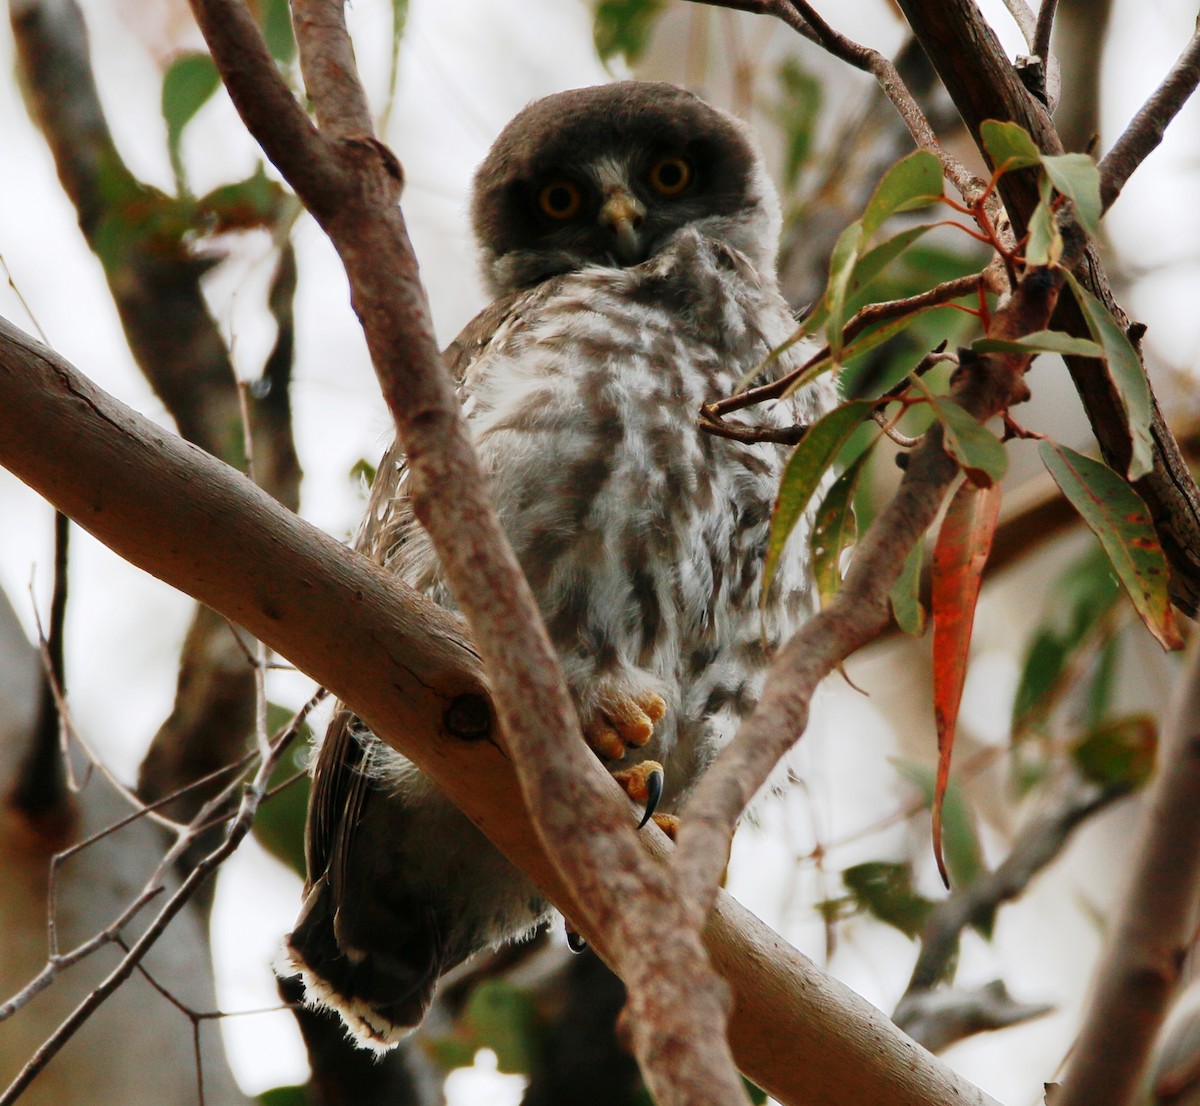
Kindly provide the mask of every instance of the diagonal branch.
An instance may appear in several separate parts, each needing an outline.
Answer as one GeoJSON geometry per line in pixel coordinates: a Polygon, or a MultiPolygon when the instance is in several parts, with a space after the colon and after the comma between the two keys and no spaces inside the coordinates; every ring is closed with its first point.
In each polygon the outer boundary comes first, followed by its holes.
{"type": "Polygon", "coordinates": [[[1198,27],[1190,42],[1159,87],[1139,110],[1107,155],[1100,161],[1102,205],[1106,209],[1111,206],[1134,171],[1160,143],[1167,127],[1200,84],[1200,27],[1198,27]]]}
{"type": "Polygon", "coordinates": [[[553,650],[522,572],[495,515],[450,379],[444,370],[398,198],[402,173],[393,156],[364,129],[365,102],[352,60],[338,0],[306,0],[298,6],[298,41],[319,119],[331,129],[314,132],[291,97],[265,114],[260,99],[278,101],[280,80],[245,5],[238,0],[194,0],[194,11],[230,93],[249,128],[332,240],[346,268],[374,364],[408,460],[416,516],[427,530],[488,671],[500,724],[533,824],[559,872],[579,893],[584,919],[605,932],[611,954],[628,986],[634,1043],[648,1083],[664,1106],[674,1103],[729,1103],[745,1099],[727,1044],[728,990],[711,969],[687,902],[675,895],[665,869],[644,856],[626,812],[596,778],[553,650]],[[661,943],[645,942],[646,932],[673,932],[677,939],[661,943]],[[323,168],[315,179],[306,167],[313,162],[323,168]]]}
{"type": "MultiPolygon", "coordinates": [[[[49,351],[0,320],[0,462],[126,559],[189,593],[254,634],[354,708],[380,737],[415,762],[581,928],[588,941],[613,965],[607,930],[592,925],[575,889],[558,874],[533,832],[520,799],[513,762],[493,741],[459,741],[448,733],[443,717],[460,696],[488,697],[478,657],[462,637],[458,619],[284,509],[241,475],[109,398],[49,351]]],[[[901,1035],[879,1012],[822,972],[723,894],[704,934],[714,962],[731,984],[736,1002],[730,1036],[741,1070],[784,1103],[819,1100],[831,1106],[874,1102],[894,1106],[994,1106],[993,1101],[901,1035]]],[[[616,805],[620,789],[592,757],[582,768],[616,805]]]]}

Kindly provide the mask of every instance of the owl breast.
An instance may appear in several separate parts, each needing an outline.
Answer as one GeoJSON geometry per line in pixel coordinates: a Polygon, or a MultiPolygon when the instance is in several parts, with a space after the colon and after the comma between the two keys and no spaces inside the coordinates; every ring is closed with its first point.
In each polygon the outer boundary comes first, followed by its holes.
{"type": "MultiPolygon", "coordinates": [[[[770,514],[786,454],[780,445],[739,443],[705,434],[696,423],[700,405],[731,393],[796,327],[784,301],[741,255],[691,230],[683,230],[653,259],[632,269],[590,268],[541,284],[470,364],[463,382],[464,405],[504,528],[534,591],[585,725],[598,687],[657,691],[668,707],[650,743],[628,761],[647,755],[666,764],[669,806],[757,701],[769,651],[804,614],[807,603],[806,573],[798,553],[786,556],[761,618],[759,585],[770,514]]],[[[453,603],[421,534],[413,533],[402,547],[394,567],[445,604],[453,603]]],[[[778,405],[758,422],[782,426],[809,419],[832,399],[830,391],[810,391],[778,405]]],[[[790,354],[765,370],[772,377],[793,367],[790,354]]]]}

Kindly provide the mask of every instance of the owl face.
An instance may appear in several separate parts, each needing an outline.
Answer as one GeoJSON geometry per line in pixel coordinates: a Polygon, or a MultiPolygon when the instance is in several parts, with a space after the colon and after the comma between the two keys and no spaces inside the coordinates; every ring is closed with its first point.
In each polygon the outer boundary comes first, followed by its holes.
{"type": "Polygon", "coordinates": [[[476,174],[472,207],[473,223],[482,254],[483,277],[496,296],[538,283],[548,277],[590,266],[627,267],[647,261],[681,228],[690,226],[743,252],[765,276],[773,278],[775,242],[778,236],[778,202],[757,154],[737,121],[681,89],[662,83],[630,81],[561,93],[536,102],[519,113],[501,134],[476,174]]]}

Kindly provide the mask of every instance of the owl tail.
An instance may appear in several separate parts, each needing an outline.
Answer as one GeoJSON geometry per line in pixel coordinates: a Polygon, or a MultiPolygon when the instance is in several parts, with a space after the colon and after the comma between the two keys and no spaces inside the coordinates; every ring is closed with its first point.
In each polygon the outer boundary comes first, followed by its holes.
{"type": "MultiPolygon", "coordinates": [[[[440,971],[440,964],[415,965],[380,950],[377,943],[366,949],[352,938],[355,921],[361,926],[364,919],[342,919],[326,877],[322,877],[309,889],[293,932],[286,939],[288,961],[303,976],[308,1004],[334,1010],[343,1020],[351,1034],[361,1046],[381,1053],[391,1049],[420,1023],[429,1007],[440,971]]],[[[391,927],[393,940],[382,946],[395,948],[395,932],[425,928],[421,919],[408,918],[391,927]]],[[[433,934],[425,934],[426,940],[414,940],[407,946],[430,949],[438,947],[433,934]]]]}

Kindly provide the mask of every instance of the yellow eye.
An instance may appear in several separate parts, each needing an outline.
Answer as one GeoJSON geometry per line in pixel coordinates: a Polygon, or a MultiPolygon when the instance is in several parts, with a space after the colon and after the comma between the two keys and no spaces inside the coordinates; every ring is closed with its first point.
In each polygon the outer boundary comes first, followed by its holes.
{"type": "Polygon", "coordinates": [[[685,159],[678,157],[667,157],[660,160],[651,168],[648,178],[651,185],[656,191],[665,196],[678,195],[686,189],[691,181],[691,167],[685,159]]]}
{"type": "Polygon", "coordinates": [[[554,180],[544,186],[538,194],[538,206],[542,213],[554,220],[566,220],[575,216],[581,207],[583,198],[580,188],[573,182],[566,180],[554,180]]]}

